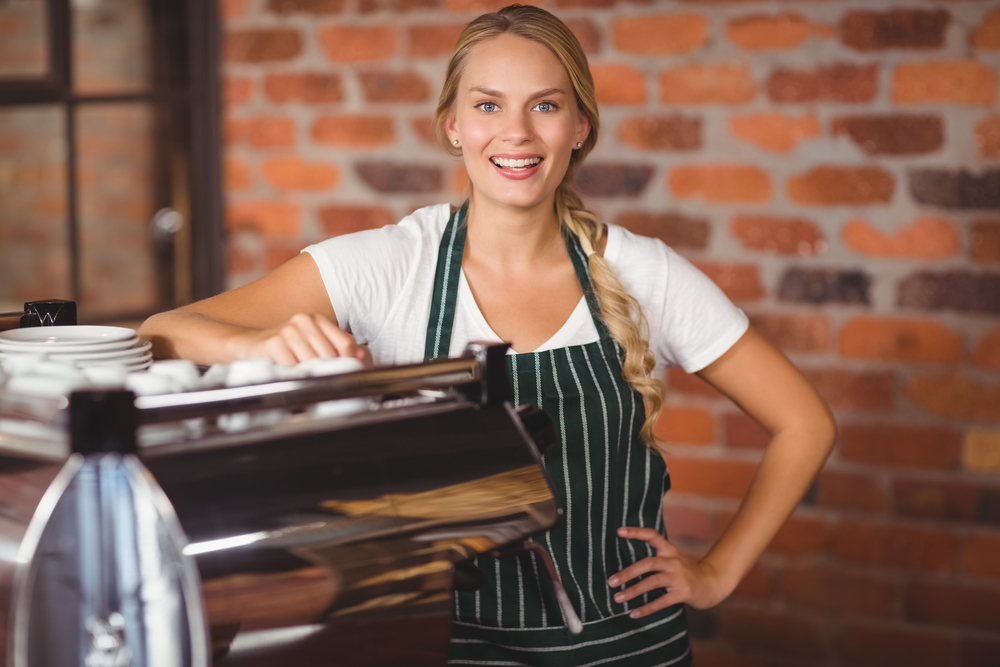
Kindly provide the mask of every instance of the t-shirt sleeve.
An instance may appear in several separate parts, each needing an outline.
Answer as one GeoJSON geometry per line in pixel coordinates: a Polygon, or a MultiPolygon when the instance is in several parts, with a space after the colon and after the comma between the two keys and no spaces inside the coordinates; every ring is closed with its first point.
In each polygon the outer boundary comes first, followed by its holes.
{"type": "Polygon", "coordinates": [[[412,270],[421,242],[419,231],[401,223],[331,238],[302,250],[311,255],[317,264],[340,327],[352,334],[359,342],[368,343],[377,337],[412,270]]]}
{"type": "Polygon", "coordinates": [[[618,227],[621,241],[618,257],[612,261],[627,291],[637,298],[645,313],[649,327],[649,342],[659,367],[678,366],[690,373],[700,370],[717,359],[745,333],[749,324],[747,316],[729,300],[718,286],[694,265],[659,240],[635,235],[618,227]]]}

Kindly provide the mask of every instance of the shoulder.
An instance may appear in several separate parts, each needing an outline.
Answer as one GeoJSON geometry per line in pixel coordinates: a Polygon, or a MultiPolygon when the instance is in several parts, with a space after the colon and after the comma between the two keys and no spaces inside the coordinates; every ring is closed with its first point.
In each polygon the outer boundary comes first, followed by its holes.
{"type": "Polygon", "coordinates": [[[634,274],[644,275],[653,271],[663,283],[667,282],[669,269],[680,257],[675,251],[659,239],[638,235],[618,225],[608,224],[604,257],[621,276],[634,274]]]}

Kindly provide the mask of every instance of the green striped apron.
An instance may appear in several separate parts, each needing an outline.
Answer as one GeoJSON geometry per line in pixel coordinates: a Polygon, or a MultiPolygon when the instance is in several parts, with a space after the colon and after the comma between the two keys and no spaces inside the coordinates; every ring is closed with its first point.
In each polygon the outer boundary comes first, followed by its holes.
{"type": "MultiPolygon", "coordinates": [[[[498,559],[476,558],[486,580],[479,592],[456,592],[448,665],[558,665],[562,666],[617,665],[636,667],[692,664],[683,605],[676,605],[638,620],[629,618],[629,612],[662,594],[660,589],[626,604],[615,603],[607,579],[627,565],[655,553],[645,542],[619,539],[614,531],[620,526],[653,527],[662,533],[662,496],[670,484],[664,461],[645,447],[638,434],[645,417],[642,399],[621,377],[621,349],[600,319],[598,302],[590,286],[586,257],[575,235],[565,234],[566,244],[599,335],[598,342],[538,352],[509,355],[506,360],[516,405],[534,403],[548,413],[557,428],[557,445],[542,458],[564,510],[563,520],[550,530],[531,537],[551,554],[562,582],[583,623],[583,633],[573,636],[564,626],[555,593],[541,563],[531,553],[498,559]]],[[[447,355],[450,345],[466,231],[464,207],[449,219],[440,246],[425,351],[428,359],[447,355]]]]}

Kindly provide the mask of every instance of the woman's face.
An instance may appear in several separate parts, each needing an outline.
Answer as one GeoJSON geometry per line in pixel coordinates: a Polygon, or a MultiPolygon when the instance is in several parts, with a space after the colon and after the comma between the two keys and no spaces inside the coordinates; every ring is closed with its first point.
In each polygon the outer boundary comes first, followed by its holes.
{"type": "Polygon", "coordinates": [[[450,141],[458,140],[478,205],[483,199],[502,206],[522,208],[550,205],[556,189],[565,174],[574,148],[588,136],[591,124],[579,109],[569,76],[557,57],[543,45],[514,35],[504,34],[478,44],[472,49],[460,82],[454,109],[445,123],[450,141]]]}

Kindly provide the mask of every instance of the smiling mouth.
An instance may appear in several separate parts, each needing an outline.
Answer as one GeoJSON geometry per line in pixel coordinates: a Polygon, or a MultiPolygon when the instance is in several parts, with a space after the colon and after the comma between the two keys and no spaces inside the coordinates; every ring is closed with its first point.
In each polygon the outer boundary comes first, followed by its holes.
{"type": "Polygon", "coordinates": [[[535,157],[523,159],[510,159],[499,157],[494,157],[489,160],[496,166],[503,169],[510,169],[516,171],[529,169],[539,164],[544,159],[540,157],[535,157]]]}

